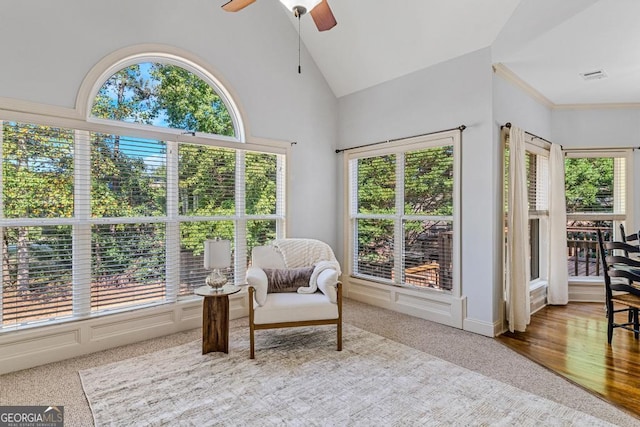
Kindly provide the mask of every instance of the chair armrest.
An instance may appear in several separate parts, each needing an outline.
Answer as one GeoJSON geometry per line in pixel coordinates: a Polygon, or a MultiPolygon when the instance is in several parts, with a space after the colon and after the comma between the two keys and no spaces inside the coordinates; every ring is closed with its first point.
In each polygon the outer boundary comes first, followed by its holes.
{"type": "Polygon", "coordinates": [[[324,295],[328,296],[332,303],[337,303],[337,294],[338,272],[333,269],[326,269],[319,274],[317,280],[317,284],[318,288],[324,295]]]}
{"type": "Polygon", "coordinates": [[[258,306],[264,305],[267,297],[268,281],[266,273],[259,267],[252,266],[247,269],[246,278],[246,282],[255,289],[255,301],[258,306]]]}

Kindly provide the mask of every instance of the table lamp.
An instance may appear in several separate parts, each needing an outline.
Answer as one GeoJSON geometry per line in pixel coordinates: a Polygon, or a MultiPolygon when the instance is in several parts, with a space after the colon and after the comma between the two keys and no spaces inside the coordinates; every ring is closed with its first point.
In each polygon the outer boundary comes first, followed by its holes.
{"type": "Polygon", "coordinates": [[[230,267],[231,263],[230,240],[209,240],[211,239],[205,241],[204,262],[204,268],[208,270],[212,270],[210,274],[206,277],[206,284],[214,290],[219,292],[227,282],[227,278],[219,269],[230,267]]]}

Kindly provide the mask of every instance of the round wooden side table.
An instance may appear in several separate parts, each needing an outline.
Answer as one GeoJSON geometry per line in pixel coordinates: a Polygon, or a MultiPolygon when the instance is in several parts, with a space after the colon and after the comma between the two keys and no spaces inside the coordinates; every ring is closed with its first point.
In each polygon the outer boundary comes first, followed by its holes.
{"type": "Polygon", "coordinates": [[[242,289],[238,286],[226,284],[221,290],[216,291],[208,286],[202,286],[193,291],[198,295],[203,296],[203,326],[202,331],[203,335],[202,350],[202,354],[213,352],[221,352],[228,353],[229,337],[229,295],[239,292],[242,289]]]}

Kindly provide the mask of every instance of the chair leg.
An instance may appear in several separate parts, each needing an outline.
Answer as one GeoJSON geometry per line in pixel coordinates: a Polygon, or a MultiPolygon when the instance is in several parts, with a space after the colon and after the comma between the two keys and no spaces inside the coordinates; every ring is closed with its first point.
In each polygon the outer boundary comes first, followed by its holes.
{"type": "Polygon", "coordinates": [[[250,326],[250,359],[255,359],[255,352],[254,333],[254,328],[252,323],[250,326]]]}
{"type": "Polygon", "coordinates": [[[255,335],[254,320],[254,288],[250,286],[248,289],[249,307],[249,323],[250,345],[250,359],[255,359],[255,342],[254,333],[255,335]]]}
{"type": "Polygon", "coordinates": [[[613,308],[612,304],[607,304],[607,334],[608,344],[611,345],[613,332],[614,315],[613,308]]]}
{"type": "Polygon", "coordinates": [[[336,290],[337,290],[337,298],[338,312],[337,335],[337,351],[342,351],[342,283],[338,282],[336,290]]]}
{"type": "Polygon", "coordinates": [[[634,336],[636,340],[639,338],[640,334],[639,325],[640,327],[640,320],[638,316],[639,310],[638,312],[638,308],[633,308],[633,309],[629,311],[632,312],[634,318],[633,322],[634,326],[634,336]]]}

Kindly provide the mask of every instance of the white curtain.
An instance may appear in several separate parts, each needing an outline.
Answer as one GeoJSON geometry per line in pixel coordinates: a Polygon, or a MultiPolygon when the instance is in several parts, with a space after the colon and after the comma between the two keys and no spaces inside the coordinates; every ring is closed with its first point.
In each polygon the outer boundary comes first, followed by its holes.
{"type": "Polygon", "coordinates": [[[530,268],[528,218],[527,181],[525,159],[525,134],[523,130],[512,125],[509,134],[509,166],[507,232],[506,300],[507,304],[507,320],[510,331],[525,331],[526,327],[530,322],[530,297],[529,292],[530,268]]]}
{"type": "Polygon", "coordinates": [[[568,288],[566,222],[565,176],[564,171],[564,157],[560,145],[552,144],[550,156],[549,236],[548,285],[547,304],[564,305],[568,303],[568,288]]]}

